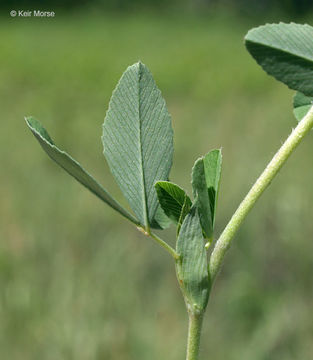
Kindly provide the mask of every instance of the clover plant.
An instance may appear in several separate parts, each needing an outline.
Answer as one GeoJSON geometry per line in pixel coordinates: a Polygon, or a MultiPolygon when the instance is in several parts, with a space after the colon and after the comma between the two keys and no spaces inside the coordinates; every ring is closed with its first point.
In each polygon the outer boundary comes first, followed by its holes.
{"type": "Polygon", "coordinates": [[[104,122],[102,139],[105,157],[115,179],[132,210],[132,214],[125,209],[72,157],[57,147],[41,124],[31,116],[26,118],[26,123],[47,154],[67,172],[146,235],[161,245],[171,256],[175,262],[177,278],[186,306],[189,317],[189,327],[187,343],[187,360],[198,360],[201,328],[211,289],[233,238],[242,222],[259,197],[271,182],[289,156],[313,126],[313,27],[306,25],[278,23],[265,25],[250,30],[245,37],[246,48],[257,62],[266,72],[296,91],[294,98],[294,112],[298,124],[267,166],[243,200],[220,236],[215,240],[214,226],[221,172],[222,158],[221,149],[214,149],[195,161],[191,174],[192,190],[192,198],[183,189],[169,180],[173,156],[173,133],[170,114],[148,68],[141,61],[127,68],[113,93],[104,122]],[[170,224],[176,225],[176,248],[172,247],[154,233],[154,229],[166,229],[170,224]]]}

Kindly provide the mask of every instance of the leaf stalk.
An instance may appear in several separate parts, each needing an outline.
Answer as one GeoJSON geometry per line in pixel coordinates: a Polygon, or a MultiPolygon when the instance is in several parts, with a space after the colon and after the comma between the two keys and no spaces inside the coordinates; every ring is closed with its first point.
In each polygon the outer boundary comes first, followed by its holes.
{"type": "Polygon", "coordinates": [[[149,230],[146,229],[140,226],[138,226],[137,229],[141,232],[147,236],[151,237],[153,239],[160,245],[176,260],[180,259],[180,255],[168,244],[163,240],[149,230]]]}

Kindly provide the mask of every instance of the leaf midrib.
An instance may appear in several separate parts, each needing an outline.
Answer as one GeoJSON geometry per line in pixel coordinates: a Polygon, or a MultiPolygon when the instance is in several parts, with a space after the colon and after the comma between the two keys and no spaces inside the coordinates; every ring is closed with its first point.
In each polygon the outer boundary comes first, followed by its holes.
{"type": "Polygon", "coordinates": [[[140,156],[140,165],[141,171],[142,193],[143,205],[144,215],[144,219],[146,231],[148,232],[150,231],[149,220],[147,205],[147,197],[146,190],[145,175],[143,163],[143,151],[142,130],[142,123],[140,106],[141,98],[141,89],[140,84],[142,76],[142,66],[140,62],[139,61],[138,78],[138,110],[139,124],[139,128],[140,156]]]}

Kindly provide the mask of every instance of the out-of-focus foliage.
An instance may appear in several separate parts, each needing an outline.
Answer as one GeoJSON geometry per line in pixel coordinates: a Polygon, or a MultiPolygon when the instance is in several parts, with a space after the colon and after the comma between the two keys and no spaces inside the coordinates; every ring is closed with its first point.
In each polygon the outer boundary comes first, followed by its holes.
{"type": "MultiPolygon", "coordinates": [[[[183,359],[185,351],[186,314],[170,256],[68,176],[41,151],[26,127],[23,117],[30,114],[43,121],[53,138],[92,172],[120,202],[125,203],[111,176],[102,154],[101,127],[112,91],[124,68],[140,59],[148,65],[166,101],[173,120],[175,152],[170,181],[180,184],[191,195],[191,168],[196,158],[212,149],[223,146],[223,167],[220,198],[216,216],[215,230],[218,235],[244,195],[296,122],[292,112],[292,91],[263,73],[244,48],[243,37],[249,28],[268,21],[229,17],[219,13],[203,16],[118,15],[102,16],[85,12],[76,16],[57,16],[53,19],[12,19],[7,15],[1,18],[0,94],[1,102],[0,157],[0,358],[14,360],[96,359],[129,360],[183,359]]],[[[313,270],[312,167],[313,132],[297,150],[248,217],[235,239],[210,299],[202,341],[202,357],[218,360],[310,359],[313,352],[312,277],[313,270]]],[[[173,227],[164,236],[169,241],[176,237],[173,227]]],[[[287,20],[279,16],[275,20],[287,20]]]]}
{"type": "Polygon", "coordinates": [[[313,5],[313,0],[216,0],[217,3],[222,3],[233,6],[235,9],[257,15],[259,12],[264,13],[272,11],[284,12],[293,16],[307,13],[311,9],[313,5]]]}
{"type": "Polygon", "coordinates": [[[174,12],[182,10],[185,11],[198,12],[209,11],[213,9],[217,6],[225,6],[230,7],[242,13],[259,14],[273,11],[278,11],[288,13],[293,16],[306,13],[313,7],[313,0],[157,0],[90,0],[45,0],[44,3],[40,0],[2,0],[0,6],[0,8],[17,8],[26,10],[35,7],[44,10],[62,9],[66,10],[70,10],[82,8],[96,8],[100,11],[136,11],[144,9],[150,9],[164,11],[170,10],[174,12]]]}

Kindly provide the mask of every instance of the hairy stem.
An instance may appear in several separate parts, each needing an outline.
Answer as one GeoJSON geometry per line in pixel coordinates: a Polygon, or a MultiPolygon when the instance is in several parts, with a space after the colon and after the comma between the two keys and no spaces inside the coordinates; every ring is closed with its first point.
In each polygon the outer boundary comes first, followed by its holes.
{"type": "Polygon", "coordinates": [[[232,239],[239,228],[242,222],[256,202],[263,192],[271,182],[290,155],[313,126],[313,105],[310,110],[293,131],[262,173],[239,206],[222,233],[215,246],[210,259],[209,268],[210,277],[213,282],[222,264],[222,262],[226,252],[230,246],[232,239]]]}
{"type": "Polygon", "coordinates": [[[203,319],[203,313],[197,314],[196,314],[192,312],[188,312],[189,318],[188,336],[187,345],[187,351],[186,360],[198,360],[199,353],[200,339],[201,332],[203,319]]]}

